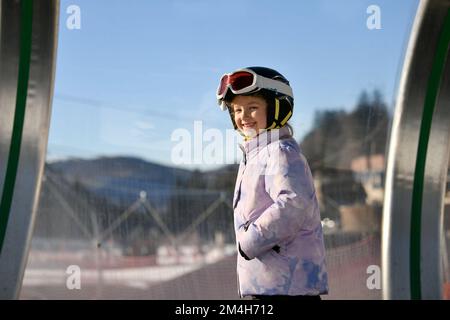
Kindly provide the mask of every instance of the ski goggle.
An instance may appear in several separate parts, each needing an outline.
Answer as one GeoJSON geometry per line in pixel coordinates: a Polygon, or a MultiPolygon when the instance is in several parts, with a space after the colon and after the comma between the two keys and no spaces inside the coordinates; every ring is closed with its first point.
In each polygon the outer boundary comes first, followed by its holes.
{"type": "Polygon", "coordinates": [[[261,76],[257,74],[252,70],[248,69],[241,69],[232,73],[224,74],[221,79],[216,93],[216,97],[222,110],[226,110],[227,108],[225,103],[223,100],[229,89],[235,95],[247,93],[261,89],[265,89],[286,95],[293,98],[292,88],[288,85],[282,82],[261,76]]]}

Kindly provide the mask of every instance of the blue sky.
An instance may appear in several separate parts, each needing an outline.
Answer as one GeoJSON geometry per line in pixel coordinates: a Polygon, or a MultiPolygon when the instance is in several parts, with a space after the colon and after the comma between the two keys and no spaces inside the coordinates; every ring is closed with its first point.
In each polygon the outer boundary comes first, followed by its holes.
{"type": "Polygon", "coordinates": [[[129,155],[172,166],[170,155],[175,142],[170,141],[171,133],[179,127],[193,132],[193,121],[203,121],[203,129],[216,128],[224,132],[232,127],[227,113],[220,111],[215,100],[215,91],[220,75],[240,67],[260,65],[276,69],[288,78],[294,90],[295,102],[294,115],[290,122],[294,126],[296,138],[300,139],[309,131],[316,110],[341,108],[352,110],[362,90],[380,89],[389,105],[393,101],[403,57],[417,5],[419,0],[385,1],[345,0],[273,1],[262,0],[226,1],[196,0],[125,1],[97,0],[71,1],[61,0],[60,27],[54,98],[48,150],[48,160],[71,157],[90,158],[105,155],[129,155]],[[369,30],[365,24],[369,14],[365,11],[369,5],[378,5],[381,10],[381,30],[369,30]],[[81,30],[70,30],[65,26],[69,15],[65,10],[71,5],[78,5],[81,11],[81,30]]]}

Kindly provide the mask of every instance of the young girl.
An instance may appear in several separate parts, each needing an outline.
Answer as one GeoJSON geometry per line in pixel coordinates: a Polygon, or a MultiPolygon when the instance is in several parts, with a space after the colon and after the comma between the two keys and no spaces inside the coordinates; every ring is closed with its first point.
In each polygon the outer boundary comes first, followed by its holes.
{"type": "Polygon", "coordinates": [[[244,142],[241,148],[244,154],[237,177],[233,200],[234,218],[238,255],[237,268],[239,292],[241,297],[249,296],[255,299],[272,298],[311,299],[320,299],[320,295],[328,293],[328,283],[325,262],[325,253],[319,209],[310,169],[293,136],[291,128],[287,123],[293,112],[293,93],[288,81],[278,72],[272,69],[261,67],[248,67],[222,76],[217,92],[217,99],[223,110],[228,110],[235,129],[244,136],[244,142]]]}

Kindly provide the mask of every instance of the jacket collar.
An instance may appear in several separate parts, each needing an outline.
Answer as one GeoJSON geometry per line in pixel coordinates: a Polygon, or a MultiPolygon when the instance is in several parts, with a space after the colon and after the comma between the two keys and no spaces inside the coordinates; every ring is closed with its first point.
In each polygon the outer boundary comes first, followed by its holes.
{"type": "Polygon", "coordinates": [[[257,147],[262,148],[273,142],[274,142],[283,138],[291,137],[292,135],[291,131],[290,131],[289,127],[285,126],[279,129],[273,129],[265,131],[261,133],[257,136],[250,140],[246,141],[242,144],[240,146],[244,154],[248,154],[257,147]]]}

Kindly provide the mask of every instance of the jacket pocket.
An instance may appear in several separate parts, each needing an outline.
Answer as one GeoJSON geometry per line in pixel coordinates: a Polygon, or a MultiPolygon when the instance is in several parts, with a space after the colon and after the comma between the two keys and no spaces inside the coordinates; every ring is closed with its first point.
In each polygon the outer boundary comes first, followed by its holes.
{"type": "Polygon", "coordinates": [[[279,247],[279,250],[274,250],[274,248],[272,248],[271,253],[273,256],[286,262],[287,264],[292,259],[287,253],[287,247],[284,243],[280,245],[276,245],[279,247]]]}

